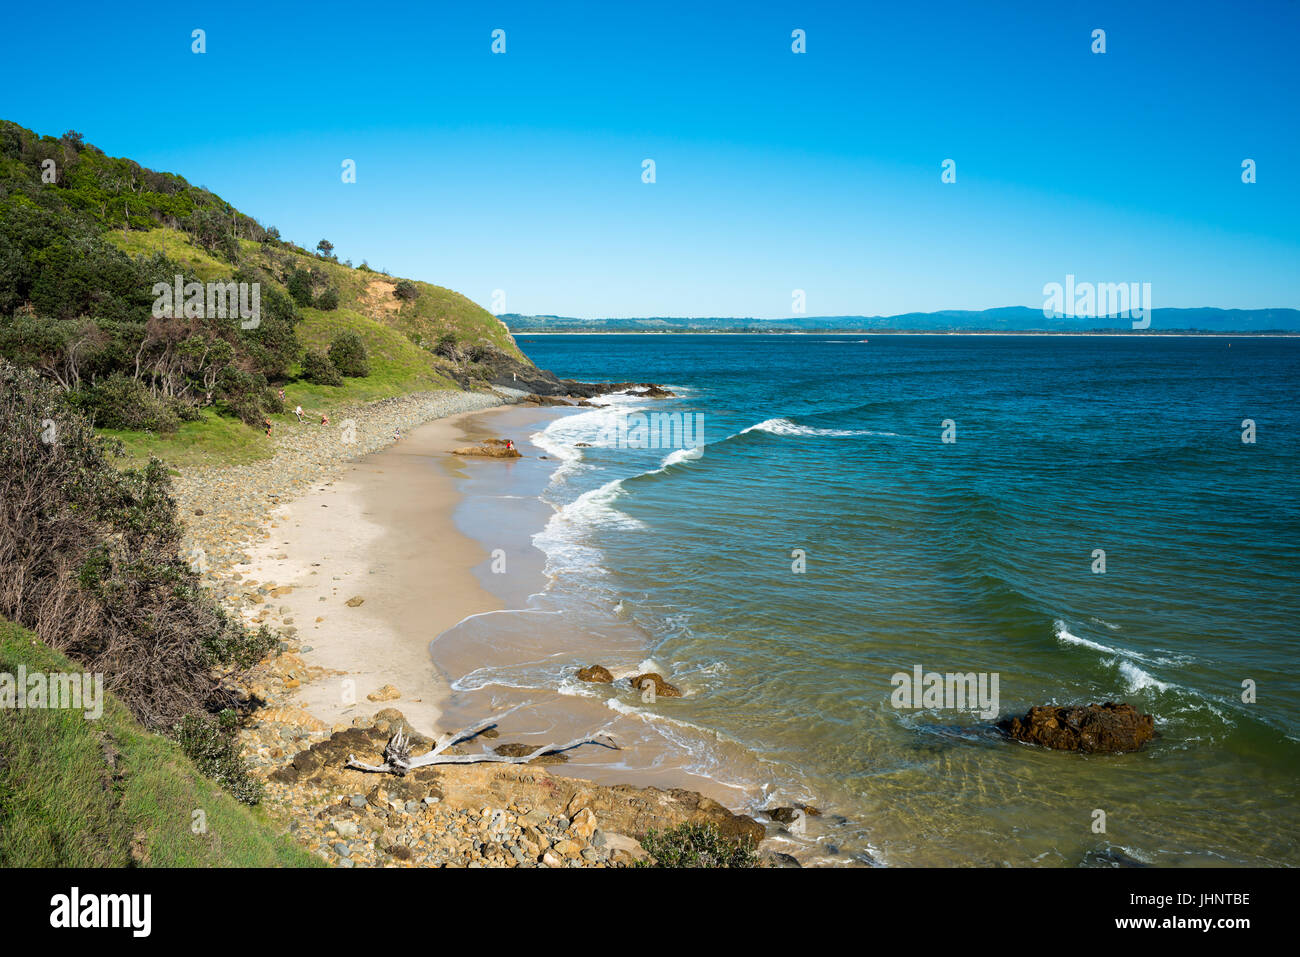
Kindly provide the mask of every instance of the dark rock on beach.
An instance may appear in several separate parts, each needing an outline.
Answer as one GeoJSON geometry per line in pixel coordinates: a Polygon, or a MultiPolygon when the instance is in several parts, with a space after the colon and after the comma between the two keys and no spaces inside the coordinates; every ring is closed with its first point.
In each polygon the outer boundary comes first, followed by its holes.
{"type": "Polygon", "coordinates": [[[998,729],[1015,740],[1061,750],[1069,750],[1087,753],[1118,753],[1134,751],[1156,735],[1152,715],[1143,715],[1130,705],[1109,702],[1082,706],[1035,706],[1022,718],[1014,717],[997,722],[998,729]]]}
{"type": "Polygon", "coordinates": [[[577,678],[585,682],[602,683],[609,683],[613,681],[613,676],[607,669],[599,665],[592,665],[580,669],[577,673],[577,678]]]}

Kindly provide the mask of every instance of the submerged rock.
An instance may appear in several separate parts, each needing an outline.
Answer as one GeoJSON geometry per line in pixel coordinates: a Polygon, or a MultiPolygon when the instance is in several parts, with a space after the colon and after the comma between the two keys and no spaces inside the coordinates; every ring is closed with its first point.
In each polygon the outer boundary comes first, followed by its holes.
{"type": "Polygon", "coordinates": [[[765,809],[763,813],[776,822],[787,825],[792,823],[796,820],[798,811],[802,811],[808,817],[821,817],[821,811],[813,806],[797,804],[793,806],[777,806],[765,809]]]}
{"type": "Polygon", "coordinates": [[[1130,704],[1107,703],[1081,706],[1035,706],[1023,718],[1013,717],[998,722],[997,728],[1015,740],[1061,750],[1071,750],[1086,753],[1119,753],[1137,750],[1156,735],[1152,715],[1142,715],[1130,704]]]}
{"type": "Polygon", "coordinates": [[[614,680],[612,675],[605,667],[598,665],[592,665],[580,669],[577,673],[577,678],[585,682],[602,683],[610,683],[614,680]]]}

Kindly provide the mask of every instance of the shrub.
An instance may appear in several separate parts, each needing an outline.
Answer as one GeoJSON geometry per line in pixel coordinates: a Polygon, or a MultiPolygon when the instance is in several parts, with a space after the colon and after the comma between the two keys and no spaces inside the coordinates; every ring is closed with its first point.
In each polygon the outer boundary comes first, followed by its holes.
{"type": "Polygon", "coordinates": [[[394,292],[395,296],[400,299],[409,301],[417,298],[419,293],[418,287],[412,282],[405,279],[401,279],[396,284],[394,292]]]}
{"type": "Polygon", "coordinates": [[[316,308],[326,311],[333,311],[338,308],[340,301],[340,297],[337,289],[333,287],[329,287],[316,298],[316,308]]]}
{"type": "Polygon", "coordinates": [[[328,358],[342,376],[355,377],[364,377],[369,375],[368,358],[364,344],[358,334],[349,331],[341,333],[332,341],[328,351],[328,358]]]}
{"type": "Polygon", "coordinates": [[[226,411],[250,426],[261,427],[267,409],[272,408],[280,400],[268,389],[265,376],[229,367],[222,372],[218,385],[218,391],[226,406],[226,411]]]}
{"type": "Polygon", "coordinates": [[[301,362],[302,377],[308,381],[316,384],[336,386],[343,384],[341,375],[328,356],[316,350],[308,350],[304,352],[301,362]]]}
{"type": "Polygon", "coordinates": [[[724,839],[714,824],[686,823],[663,832],[650,829],[640,843],[653,857],[656,863],[640,862],[637,866],[655,866],[669,868],[748,868],[760,866],[758,856],[750,840],[735,842],[724,839]]]}
{"type": "Polygon", "coordinates": [[[56,388],[33,373],[0,361],[0,473],[6,485],[0,500],[0,615],[32,629],[49,645],[105,677],[105,683],[146,726],[168,730],[185,717],[228,707],[232,699],[214,669],[243,669],[268,653],[276,641],[268,630],[248,633],[202,589],[198,572],[178,554],[184,536],[164,463],[154,458],[142,469],[117,470],[112,460],[121,445],[96,435],[86,418],[71,409],[56,388]]]}
{"type": "Polygon", "coordinates": [[[312,279],[310,273],[300,268],[295,268],[291,273],[286,282],[286,288],[295,303],[301,306],[311,306],[313,301],[312,279]]]}
{"type": "Polygon", "coordinates": [[[437,355],[455,362],[464,358],[458,346],[458,340],[455,333],[449,331],[441,334],[433,351],[437,355]]]}
{"type": "Polygon", "coordinates": [[[173,727],[173,732],[185,753],[191,760],[199,772],[215,781],[241,802],[252,805],[261,801],[264,789],[260,782],[250,776],[247,768],[240,758],[234,737],[236,722],[235,711],[226,709],[215,718],[205,716],[187,715],[173,727]]]}
{"type": "Polygon", "coordinates": [[[114,373],[94,387],[80,402],[99,427],[113,429],[150,430],[162,433],[175,432],[179,425],[180,417],[175,408],[163,400],[154,396],[142,382],[119,373],[114,373]]]}

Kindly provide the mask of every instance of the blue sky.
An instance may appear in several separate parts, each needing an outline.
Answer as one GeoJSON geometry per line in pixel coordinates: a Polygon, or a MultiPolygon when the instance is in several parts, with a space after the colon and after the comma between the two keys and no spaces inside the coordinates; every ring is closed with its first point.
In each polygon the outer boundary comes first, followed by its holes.
{"type": "Polygon", "coordinates": [[[486,306],[503,289],[505,311],[583,316],[790,316],[793,290],[804,289],[810,316],[1042,304],[1042,286],[1073,273],[1082,281],[1151,282],[1155,306],[1300,307],[1300,56],[1300,3],[1257,3],[591,4],[304,4],[182,3],[124,9],[72,0],[55,16],[37,4],[9,5],[0,42],[0,116],[49,135],[75,128],[103,150],[186,176],[305,246],[328,237],[341,257],[454,288],[486,306]],[[207,31],[207,53],[190,52],[194,28],[207,31]],[[357,183],[340,182],[342,160],[356,160],[357,183]],[[506,30],[506,54],[491,54],[491,32],[506,30]],[[1256,160],[1258,183],[1240,182],[1245,158],[1256,160]],[[790,52],[795,28],[806,30],[807,53],[790,52]],[[1106,30],[1106,54],[1090,52],[1096,28],[1106,30]],[[941,183],[943,160],[955,160],[957,182],[941,183]],[[656,161],[656,183],[641,182],[645,158],[656,161]]]}

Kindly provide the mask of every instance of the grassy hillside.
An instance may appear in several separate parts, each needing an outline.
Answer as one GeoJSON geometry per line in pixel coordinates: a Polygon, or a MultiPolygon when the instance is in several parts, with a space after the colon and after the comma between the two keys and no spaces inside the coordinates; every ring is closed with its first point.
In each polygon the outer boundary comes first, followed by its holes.
{"type": "MultiPolygon", "coordinates": [[[[162,867],[265,866],[314,866],[320,862],[279,832],[262,811],[240,804],[215,783],[199,774],[175,742],[146,731],[114,696],[108,694],[101,719],[87,721],[79,710],[5,710],[0,713],[0,866],[147,866],[162,867]]],[[[39,641],[31,632],[0,619],[0,672],[15,673],[21,664],[30,672],[81,672],[80,668],[39,641]]]]}
{"type": "MultiPolygon", "coordinates": [[[[290,275],[294,269],[317,271],[339,294],[339,306],[331,311],[301,305],[295,333],[303,348],[325,351],[338,333],[351,331],[360,337],[369,355],[370,374],[363,378],[345,378],[340,386],[318,385],[302,378],[299,363],[290,366],[284,383],[287,401],[284,411],[266,415],[274,423],[294,423],[293,408],[300,403],[310,415],[333,414],[337,408],[418,391],[459,388],[457,365],[432,351],[439,341],[451,334],[459,344],[488,346],[525,361],[503,323],[459,293],[431,284],[409,280],[419,294],[408,301],[395,295],[398,279],[362,268],[356,268],[292,247],[271,247],[249,240],[238,241],[240,267],[256,273],[264,286],[284,291],[286,286],[274,277],[290,275]]],[[[122,441],[128,453],[125,463],[137,465],[155,455],[176,466],[242,463],[271,455],[273,443],[260,431],[206,409],[198,421],[182,422],[175,433],[100,429],[122,441]]],[[[159,254],[181,267],[186,278],[204,282],[231,277],[231,266],[206,251],[182,230],[162,226],[148,231],[108,232],[104,238],[135,259],[159,254]]]]}
{"type": "Polygon", "coordinates": [[[128,159],[109,157],[71,131],[55,139],[0,120],[0,355],[55,382],[103,428],[122,438],[135,460],[155,453],[177,464],[246,460],[269,452],[261,424],[284,414],[279,394],[317,414],[345,405],[424,390],[472,385],[533,367],[517,348],[503,323],[468,299],[448,289],[338,262],[323,239],[312,253],[180,176],[147,169],[128,159]],[[246,329],[224,313],[155,306],[154,284],[171,282],[177,274],[187,282],[234,282],[260,286],[260,322],[246,329]],[[325,357],[340,336],[356,338],[341,355],[359,357],[360,365],[336,368],[325,357]]]}

